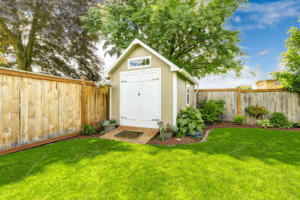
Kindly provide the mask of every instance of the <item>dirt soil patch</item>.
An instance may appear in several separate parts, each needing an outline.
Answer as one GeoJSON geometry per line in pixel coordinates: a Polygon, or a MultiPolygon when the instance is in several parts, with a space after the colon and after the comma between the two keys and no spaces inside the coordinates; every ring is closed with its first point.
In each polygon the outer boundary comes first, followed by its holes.
{"type": "MultiPolygon", "coordinates": [[[[158,139],[158,136],[160,135],[157,135],[147,144],[152,145],[174,145],[185,144],[201,142],[203,140],[198,140],[188,137],[176,138],[178,137],[173,137],[170,139],[166,139],[162,141],[158,139]],[[180,139],[180,141],[179,141],[175,139],[180,139]]],[[[250,125],[246,123],[243,125],[237,125],[233,123],[226,123],[218,122],[214,125],[209,125],[202,131],[203,135],[204,136],[208,130],[220,128],[227,128],[231,127],[242,128],[251,128],[264,129],[255,125],[250,125]]],[[[267,129],[275,130],[294,131],[300,131],[300,128],[283,129],[277,128],[269,128],[267,129]]]]}
{"type": "Polygon", "coordinates": [[[115,135],[115,137],[118,137],[130,139],[138,139],[143,133],[144,132],[140,132],[134,131],[125,130],[115,135]]]}

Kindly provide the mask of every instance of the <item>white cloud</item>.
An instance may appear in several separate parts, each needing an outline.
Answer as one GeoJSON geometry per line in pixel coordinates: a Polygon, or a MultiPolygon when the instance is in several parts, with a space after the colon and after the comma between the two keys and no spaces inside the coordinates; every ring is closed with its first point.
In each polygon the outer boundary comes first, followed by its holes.
{"type": "Polygon", "coordinates": [[[243,9],[239,10],[239,12],[245,13],[250,13],[247,17],[250,21],[254,21],[258,24],[255,26],[259,26],[263,27],[266,25],[274,25],[282,20],[287,17],[299,17],[300,15],[300,5],[299,1],[289,0],[287,1],[283,1],[269,2],[258,4],[260,3],[252,3],[248,6],[243,9]]]}
{"type": "Polygon", "coordinates": [[[263,56],[271,53],[272,51],[272,49],[268,48],[270,49],[266,49],[258,53],[257,56],[263,56]]]}
{"type": "Polygon", "coordinates": [[[237,23],[240,23],[242,20],[240,16],[236,16],[238,17],[234,17],[234,21],[237,23]]]}
{"type": "Polygon", "coordinates": [[[283,64],[285,63],[281,63],[277,65],[275,70],[280,72],[284,70],[287,71],[290,69],[288,67],[283,64]]]}
{"type": "Polygon", "coordinates": [[[241,49],[246,50],[250,50],[250,48],[249,47],[245,47],[240,45],[236,45],[241,49]]]}
{"type": "Polygon", "coordinates": [[[202,89],[212,89],[231,88],[235,88],[240,85],[250,85],[250,83],[253,87],[253,89],[257,89],[255,83],[259,80],[272,79],[272,77],[269,72],[263,72],[262,70],[250,67],[245,65],[243,71],[242,69],[242,73],[241,77],[237,78],[235,74],[235,72],[231,71],[228,73],[224,75],[212,76],[206,76],[205,78],[201,78],[199,81],[199,88],[202,89]]]}

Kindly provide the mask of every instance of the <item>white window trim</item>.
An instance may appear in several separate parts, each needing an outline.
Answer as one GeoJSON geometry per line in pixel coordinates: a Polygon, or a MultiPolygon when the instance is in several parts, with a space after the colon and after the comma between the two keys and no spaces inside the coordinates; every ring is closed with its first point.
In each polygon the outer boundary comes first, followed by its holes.
{"type": "Polygon", "coordinates": [[[129,59],[128,60],[128,69],[133,69],[144,68],[151,67],[152,62],[151,59],[152,61],[152,56],[148,56],[144,57],[140,57],[129,59]],[[147,59],[147,57],[150,61],[150,63],[151,64],[142,66],[136,67],[130,67],[130,61],[142,59],[147,59]]]}
{"type": "Polygon", "coordinates": [[[275,81],[275,85],[281,85],[281,81],[275,81]],[[276,84],[277,83],[279,84],[276,84]]]}
{"type": "Polygon", "coordinates": [[[186,106],[189,107],[190,105],[191,98],[190,95],[191,97],[191,93],[190,90],[191,92],[191,87],[189,86],[191,86],[187,81],[186,83],[186,106]],[[189,102],[187,102],[187,95],[189,94],[189,98],[189,102]],[[188,92],[188,86],[189,88],[189,93],[188,92]]]}

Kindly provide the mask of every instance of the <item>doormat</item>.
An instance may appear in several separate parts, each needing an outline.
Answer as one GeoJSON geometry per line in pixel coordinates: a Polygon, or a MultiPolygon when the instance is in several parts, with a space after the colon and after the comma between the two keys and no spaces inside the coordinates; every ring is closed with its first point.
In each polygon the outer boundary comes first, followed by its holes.
{"type": "Polygon", "coordinates": [[[140,137],[143,133],[144,132],[140,132],[134,131],[125,130],[115,135],[115,137],[118,137],[130,139],[136,139],[140,137]]]}

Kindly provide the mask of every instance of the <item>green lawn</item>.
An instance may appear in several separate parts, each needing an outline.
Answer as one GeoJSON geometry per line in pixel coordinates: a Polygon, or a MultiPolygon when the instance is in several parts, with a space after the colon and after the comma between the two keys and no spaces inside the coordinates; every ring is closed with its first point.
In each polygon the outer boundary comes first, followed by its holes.
{"type": "Polygon", "coordinates": [[[7,155],[0,156],[0,199],[128,199],[286,199],[300,199],[300,132],[294,132],[257,129],[223,128],[211,131],[207,141],[203,143],[176,146],[172,147],[166,146],[153,146],[134,144],[95,138],[65,141],[7,155]]]}

